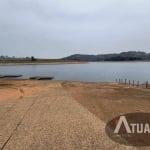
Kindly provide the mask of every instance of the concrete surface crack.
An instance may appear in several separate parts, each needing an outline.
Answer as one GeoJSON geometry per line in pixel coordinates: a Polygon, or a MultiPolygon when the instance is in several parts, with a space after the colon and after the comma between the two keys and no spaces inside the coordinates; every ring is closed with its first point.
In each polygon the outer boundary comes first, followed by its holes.
{"type": "Polygon", "coordinates": [[[20,126],[26,115],[30,110],[33,105],[35,104],[36,100],[36,98],[27,110],[20,121],[18,123],[16,127],[13,131],[9,137],[5,142],[2,147],[1,150],[3,150],[11,138],[17,130],[19,126],[20,126]]]}

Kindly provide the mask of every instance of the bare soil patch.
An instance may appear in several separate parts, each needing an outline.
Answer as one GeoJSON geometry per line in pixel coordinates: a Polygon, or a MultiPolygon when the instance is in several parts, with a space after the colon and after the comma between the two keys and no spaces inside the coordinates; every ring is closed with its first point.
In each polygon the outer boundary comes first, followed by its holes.
{"type": "Polygon", "coordinates": [[[11,100],[22,99],[24,97],[29,97],[35,95],[44,90],[44,82],[33,81],[29,80],[21,79],[0,79],[0,102],[2,101],[11,100]]]}
{"type": "Polygon", "coordinates": [[[145,89],[133,87],[130,87],[113,83],[92,83],[72,82],[63,82],[62,84],[65,89],[70,93],[72,97],[94,114],[102,120],[106,122],[110,121],[112,119],[117,116],[121,114],[133,112],[150,112],[150,91],[149,89],[145,89]]]}

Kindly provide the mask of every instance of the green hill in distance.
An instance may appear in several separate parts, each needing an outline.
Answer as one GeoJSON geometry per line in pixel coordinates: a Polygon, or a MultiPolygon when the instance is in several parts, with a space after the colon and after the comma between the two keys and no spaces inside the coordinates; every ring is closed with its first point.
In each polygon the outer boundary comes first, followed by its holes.
{"type": "Polygon", "coordinates": [[[93,55],[79,54],[75,54],[61,59],[63,60],[78,61],[150,61],[150,53],[146,53],[141,51],[127,51],[129,52],[114,53],[110,54],[105,54],[93,55]]]}

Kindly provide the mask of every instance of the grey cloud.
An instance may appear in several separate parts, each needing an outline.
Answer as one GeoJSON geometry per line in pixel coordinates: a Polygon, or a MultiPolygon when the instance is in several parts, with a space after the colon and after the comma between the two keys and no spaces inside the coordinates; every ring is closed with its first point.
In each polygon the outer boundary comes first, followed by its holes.
{"type": "Polygon", "coordinates": [[[84,53],[93,54],[113,52],[118,52],[126,50],[142,50],[150,52],[150,18],[149,20],[150,12],[150,0],[128,0],[124,1],[116,0],[69,0],[70,1],[62,0],[20,0],[22,1],[14,0],[0,0],[0,54],[7,55],[26,56],[47,57],[54,58],[61,57],[75,53],[84,53]]]}

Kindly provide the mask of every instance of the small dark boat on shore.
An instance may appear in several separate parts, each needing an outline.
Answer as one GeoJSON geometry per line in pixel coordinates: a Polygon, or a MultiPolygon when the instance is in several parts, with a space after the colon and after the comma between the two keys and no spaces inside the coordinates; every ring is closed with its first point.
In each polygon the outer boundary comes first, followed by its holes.
{"type": "Polygon", "coordinates": [[[22,77],[22,75],[0,75],[0,78],[17,78],[22,77]]]}
{"type": "Polygon", "coordinates": [[[50,80],[54,79],[54,77],[42,76],[33,76],[35,77],[31,77],[28,79],[35,80],[50,80]]]}

